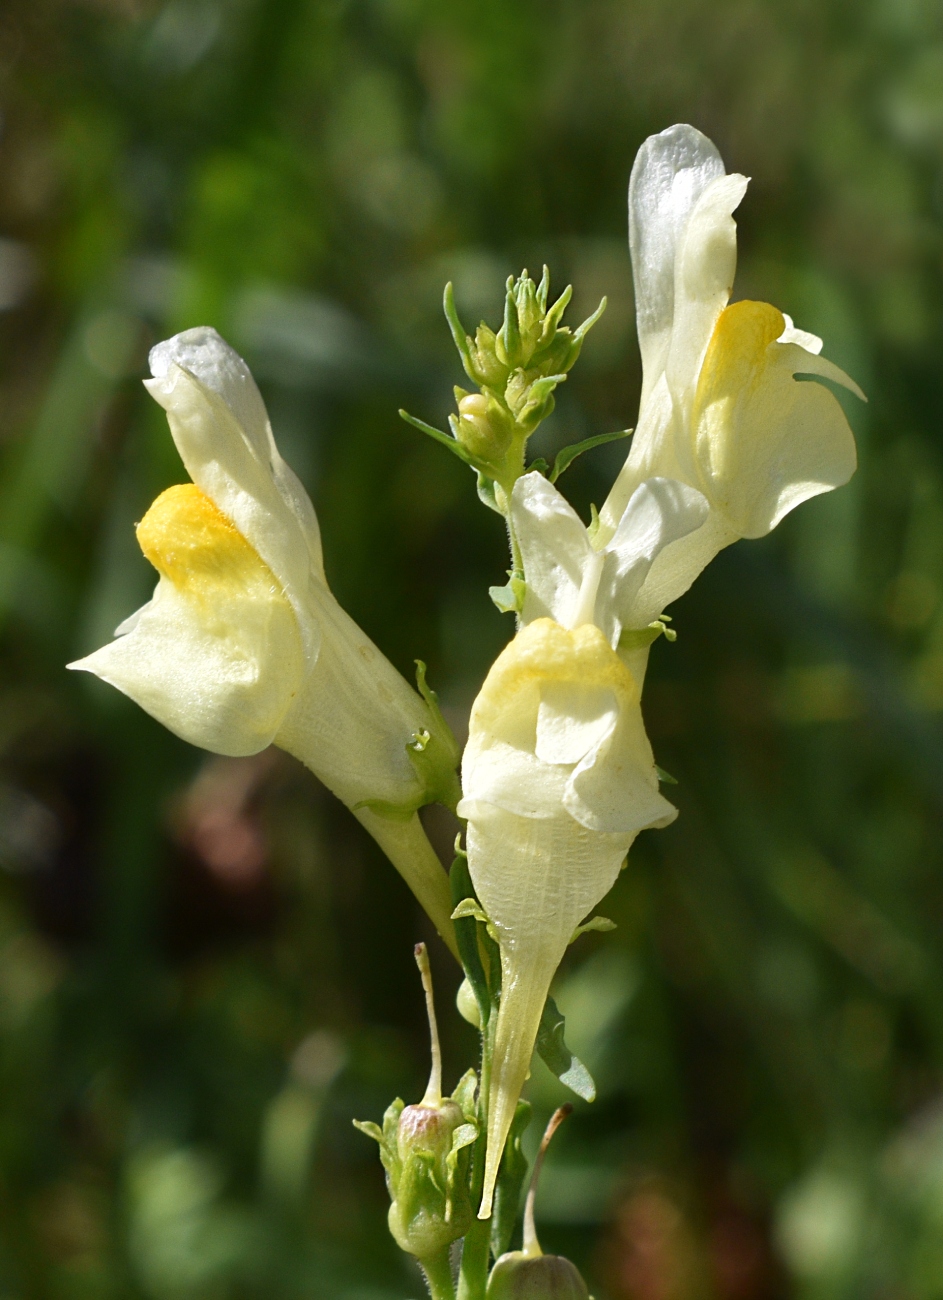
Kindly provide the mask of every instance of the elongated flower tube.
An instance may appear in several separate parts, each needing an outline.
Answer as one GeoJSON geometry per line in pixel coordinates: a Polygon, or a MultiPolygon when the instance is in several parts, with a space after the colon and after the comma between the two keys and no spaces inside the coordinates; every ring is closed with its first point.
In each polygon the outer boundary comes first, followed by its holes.
{"type": "Polygon", "coordinates": [[[853,435],[836,397],[820,384],[795,381],[797,375],[825,378],[864,397],[854,380],[820,355],[821,339],[795,328],[789,318],[769,304],[749,301],[728,304],[736,267],[736,227],[732,215],[746,192],[747,177],[727,173],[712,141],[688,125],[676,125],[648,139],[638,153],[629,186],[629,224],[643,380],[640,414],[628,459],[600,513],[599,542],[615,534],[627,503],[641,482],[660,475],[698,487],[711,507],[703,527],[664,551],[648,576],[641,599],[658,611],[686,590],[716,552],[740,537],[756,538],[770,532],[798,503],[846,483],[857,466],[853,435]]]}
{"type": "Polygon", "coordinates": [[[116,640],[69,667],[92,672],[125,693],[171,730],[190,743],[225,755],[250,755],[274,743],[301,759],[359,818],[395,864],[447,941],[454,946],[447,879],[418,822],[417,807],[436,799],[448,802],[457,750],[432,697],[421,699],[338,604],[325,579],[318,522],[307,494],[276,448],[262,398],[244,361],[211,329],[198,327],[157,345],[150,354],[149,392],[167,411],[171,432],[192,482],[167,489],[152,505],[136,531],[143,552],[160,574],[152,599],[116,629],[116,640]]]}
{"type": "Polygon", "coordinates": [[[677,812],[659,793],[657,773],[641,715],[639,679],[617,651],[623,617],[632,619],[635,595],[661,550],[703,523],[707,507],[697,490],[664,481],[647,482],[633,497],[609,549],[594,552],[577,516],[541,475],[532,474],[517,482],[511,516],[521,545],[533,618],[521,630],[494,663],[471,712],[469,741],[463,759],[463,797],[458,813],[468,819],[467,846],[469,869],[476,892],[497,933],[501,953],[502,981],[488,1100],[488,1141],[481,1218],[489,1215],[500,1157],[528,1069],[550,982],[578,926],[612,886],[633,840],[642,829],[669,824],[677,812]]]}

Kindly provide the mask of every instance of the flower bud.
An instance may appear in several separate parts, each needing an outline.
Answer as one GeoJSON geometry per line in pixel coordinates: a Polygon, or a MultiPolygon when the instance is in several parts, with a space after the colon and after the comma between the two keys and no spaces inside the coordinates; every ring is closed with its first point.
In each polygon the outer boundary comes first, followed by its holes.
{"type": "Polygon", "coordinates": [[[522,1252],[509,1252],[501,1257],[493,1267],[486,1290],[486,1300],[589,1300],[588,1288],[578,1270],[567,1258],[555,1255],[527,1256],[522,1252]]]}
{"type": "Polygon", "coordinates": [[[503,457],[509,446],[514,432],[513,421],[494,399],[480,393],[464,395],[458,402],[459,415],[454,427],[456,439],[472,454],[484,461],[496,461],[503,457]]]}

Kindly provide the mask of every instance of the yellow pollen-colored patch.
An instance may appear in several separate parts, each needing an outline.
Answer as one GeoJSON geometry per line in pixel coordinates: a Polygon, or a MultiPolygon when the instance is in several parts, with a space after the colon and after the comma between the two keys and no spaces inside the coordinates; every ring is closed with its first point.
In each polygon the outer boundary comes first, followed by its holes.
{"type": "Polygon", "coordinates": [[[524,627],[498,657],[488,674],[473,708],[469,726],[472,732],[492,729],[503,712],[520,700],[523,693],[551,684],[574,684],[590,689],[610,689],[623,708],[638,701],[639,688],[632,674],[611,647],[600,629],[591,623],[569,630],[549,618],[540,618],[524,627]]]}
{"type": "Polygon", "coordinates": [[[222,587],[269,592],[280,589],[275,576],[253,547],[207,495],[196,484],[189,483],[168,488],[155,500],[136,529],[136,536],[145,556],[163,577],[195,597],[208,596],[222,587]]]}
{"type": "Polygon", "coordinates": [[[716,323],[701,370],[695,400],[695,407],[702,410],[714,402],[743,394],[744,390],[752,389],[761,379],[767,364],[767,348],[783,335],[785,320],[782,313],[770,304],[746,300],[732,304],[722,311],[716,323]]]}

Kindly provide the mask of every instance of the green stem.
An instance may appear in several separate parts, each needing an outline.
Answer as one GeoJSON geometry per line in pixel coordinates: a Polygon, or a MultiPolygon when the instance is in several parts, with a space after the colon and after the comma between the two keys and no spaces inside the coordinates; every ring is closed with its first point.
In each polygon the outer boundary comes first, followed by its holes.
{"type": "Polygon", "coordinates": [[[441,1252],[420,1262],[428,1284],[431,1300],[455,1300],[455,1291],[452,1276],[449,1250],[446,1246],[441,1252]]]}
{"type": "Polygon", "coordinates": [[[365,807],[353,809],[356,817],[375,840],[405,880],[455,957],[459,960],[451,913],[453,907],[448,877],[427,838],[417,815],[403,821],[386,818],[365,807]]]}
{"type": "Polygon", "coordinates": [[[484,1300],[487,1282],[490,1247],[490,1236],[491,1224],[490,1220],[477,1220],[464,1239],[458,1294],[458,1300],[484,1300]]]}
{"type": "MultiPolygon", "coordinates": [[[[458,1300],[484,1300],[487,1283],[490,1248],[491,1218],[476,1221],[464,1238],[458,1293],[458,1300]]],[[[488,1101],[492,1063],[494,1031],[497,1009],[493,1004],[488,1021],[482,1032],[482,1060],[479,1093],[479,1136],[474,1148],[471,1188],[473,1204],[477,1206],[483,1189],[487,1134],[488,1101]]]]}

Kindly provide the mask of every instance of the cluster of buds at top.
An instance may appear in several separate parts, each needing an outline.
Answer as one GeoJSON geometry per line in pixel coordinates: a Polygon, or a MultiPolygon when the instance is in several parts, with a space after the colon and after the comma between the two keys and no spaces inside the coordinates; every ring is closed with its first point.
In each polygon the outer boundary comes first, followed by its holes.
{"type": "Polygon", "coordinates": [[[574,331],[559,323],[573,293],[570,286],[548,308],[549,272],[545,266],[540,284],[535,284],[525,269],[517,280],[508,278],[503,325],[497,333],[482,321],[473,338],[466,333],[457,312],[451,283],[446,286],[444,301],[445,314],[467,375],[480,388],[477,394],[455,387],[458,414],[450,417],[451,434],[480,473],[498,484],[507,494],[524,471],[525,441],[554,409],[554,392],[578,358],[586,335],[607,306],[605,297],[595,312],[574,331]]]}

